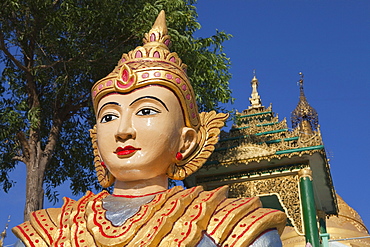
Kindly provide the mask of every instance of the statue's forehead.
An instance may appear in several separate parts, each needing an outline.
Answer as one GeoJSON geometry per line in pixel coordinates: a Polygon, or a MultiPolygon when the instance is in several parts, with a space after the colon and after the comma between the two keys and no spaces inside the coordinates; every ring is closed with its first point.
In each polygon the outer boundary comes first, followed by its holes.
{"type": "Polygon", "coordinates": [[[138,99],[138,98],[149,99],[153,99],[159,101],[159,102],[168,101],[167,103],[171,105],[175,104],[177,105],[179,104],[178,99],[174,93],[168,88],[164,87],[160,85],[148,85],[148,86],[141,88],[136,89],[130,92],[125,93],[113,92],[108,94],[101,98],[98,104],[98,110],[104,104],[109,101],[117,102],[124,101],[128,101],[124,104],[131,104],[129,103],[138,99]]]}

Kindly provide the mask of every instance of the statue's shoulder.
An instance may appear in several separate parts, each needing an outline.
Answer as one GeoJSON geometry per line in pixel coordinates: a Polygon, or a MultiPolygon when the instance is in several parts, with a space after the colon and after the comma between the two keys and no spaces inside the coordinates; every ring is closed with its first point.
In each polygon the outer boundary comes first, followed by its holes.
{"type": "MultiPolygon", "coordinates": [[[[167,227],[172,227],[166,237],[161,240],[159,246],[166,246],[170,243],[177,243],[182,246],[195,246],[206,238],[217,245],[228,246],[248,246],[261,236],[271,230],[277,230],[281,235],[286,223],[286,214],[278,210],[262,208],[262,204],[258,197],[246,198],[227,198],[228,190],[228,186],[223,186],[211,191],[204,191],[201,186],[181,191],[168,200],[171,205],[176,204],[171,200],[177,200],[181,198],[184,208],[180,210],[182,215],[175,220],[173,220],[174,224],[166,224],[167,227]],[[182,198],[188,198],[189,202],[182,198]]],[[[164,206],[163,209],[168,211],[171,209],[164,206]]],[[[143,234],[142,238],[146,239],[143,234]]]]}
{"type": "Polygon", "coordinates": [[[221,203],[216,211],[212,216],[207,229],[207,233],[218,243],[222,243],[223,246],[248,246],[262,235],[271,230],[277,230],[280,236],[286,224],[286,216],[284,212],[278,210],[266,208],[262,208],[262,204],[258,197],[252,197],[250,198],[230,198],[221,203]]]}
{"type": "Polygon", "coordinates": [[[67,197],[63,198],[64,202],[62,207],[58,208],[51,208],[35,211],[30,214],[30,220],[23,223],[17,226],[12,229],[13,233],[27,246],[49,246],[59,239],[63,239],[63,235],[59,238],[58,234],[62,235],[68,230],[70,225],[77,220],[76,216],[80,210],[84,211],[86,203],[97,197],[108,194],[108,192],[102,192],[96,195],[89,191],[77,201],[67,197]]]}

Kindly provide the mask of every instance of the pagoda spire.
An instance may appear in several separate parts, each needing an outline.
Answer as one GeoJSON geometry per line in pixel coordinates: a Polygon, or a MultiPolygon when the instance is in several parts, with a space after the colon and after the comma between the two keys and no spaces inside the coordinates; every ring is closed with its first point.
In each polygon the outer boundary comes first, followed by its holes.
{"type": "Polygon", "coordinates": [[[260,97],[257,90],[259,82],[257,78],[256,77],[256,72],[254,69],[253,74],[253,78],[251,81],[252,91],[251,96],[249,99],[251,106],[250,105],[248,109],[257,108],[261,108],[262,106],[261,98],[260,97]]]}
{"type": "Polygon", "coordinates": [[[311,107],[307,100],[305,96],[303,87],[304,81],[304,76],[302,72],[299,72],[300,78],[298,82],[300,89],[300,94],[299,101],[296,107],[292,113],[291,112],[291,117],[292,127],[294,128],[299,127],[303,133],[311,133],[318,128],[318,115],[316,111],[313,107],[311,107]]]}

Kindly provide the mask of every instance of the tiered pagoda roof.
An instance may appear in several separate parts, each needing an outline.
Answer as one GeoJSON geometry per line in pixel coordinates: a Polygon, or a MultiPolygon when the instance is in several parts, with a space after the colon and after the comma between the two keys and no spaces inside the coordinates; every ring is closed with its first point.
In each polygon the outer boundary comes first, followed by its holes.
{"type": "MultiPolygon", "coordinates": [[[[324,148],[320,131],[318,124],[308,130],[306,127],[303,132],[300,126],[304,124],[305,116],[300,116],[300,122],[295,118],[295,128],[289,130],[285,117],[281,122],[273,112],[271,104],[268,108],[261,105],[261,101],[257,92],[258,79],[254,76],[251,82],[253,90],[250,100],[251,104],[248,109],[236,113],[236,122],[232,127],[230,132],[222,132],[220,138],[218,146],[206,165],[205,166],[211,167],[213,166],[234,164],[241,161],[249,163],[254,161],[259,162],[264,160],[269,161],[273,159],[281,159],[285,157],[291,158],[295,155],[301,156],[304,154],[311,154],[322,151],[324,148]],[[259,100],[259,104],[253,104],[257,96],[259,100]]],[[[292,116],[297,112],[305,112],[308,107],[312,109],[308,112],[317,112],[310,106],[301,91],[300,100],[292,116]]]]}

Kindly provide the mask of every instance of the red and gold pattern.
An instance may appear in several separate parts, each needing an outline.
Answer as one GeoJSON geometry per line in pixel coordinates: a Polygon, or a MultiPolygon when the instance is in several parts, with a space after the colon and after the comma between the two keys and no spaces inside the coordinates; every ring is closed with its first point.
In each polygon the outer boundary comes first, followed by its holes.
{"type": "Polygon", "coordinates": [[[114,246],[116,245],[111,243],[116,243],[120,246],[126,245],[137,233],[138,235],[138,230],[152,218],[154,214],[160,210],[165,202],[174,194],[180,191],[180,187],[174,187],[165,193],[156,195],[156,197],[149,203],[144,205],[140,208],[139,212],[127,220],[124,224],[120,226],[116,226],[112,225],[110,221],[106,219],[105,215],[105,211],[102,207],[102,202],[100,198],[95,198],[93,202],[87,207],[88,213],[88,227],[92,233],[96,241],[102,246],[114,246]]]}
{"type": "Polygon", "coordinates": [[[26,246],[74,246],[78,247],[95,246],[196,246],[205,232],[221,246],[247,246],[268,229],[276,229],[281,233],[285,225],[286,217],[282,211],[260,208],[261,204],[258,198],[251,198],[227,199],[227,186],[210,191],[205,191],[200,187],[183,190],[179,187],[175,187],[161,194],[157,194],[152,201],[142,206],[137,213],[128,219],[121,226],[115,226],[105,217],[106,211],[102,206],[102,199],[109,195],[106,191],[95,195],[89,192],[77,202],[65,197],[63,208],[40,210],[32,213],[31,220],[13,228],[13,232],[23,241],[26,246]]]}
{"type": "Polygon", "coordinates": [[[227,234],[236,223],[237,225],[237,221],[244,216],[245,212],[249,212],[261,207],[262,205],[260,201],[256,196],[251,198],[228,199],[221,203],[219,207],[220,209],[215,212],[212,217],[207,228],[208,234],[217,242],[224,242],[228,235],[227,234]],[[220,229],[225,229],[222,231],[218,230],[220,229]]]}
{"type": "Polygon", "coordinates": [[[258,208],[247,215],[240,220],[237,224],[233,226],[232,231],[229,235],[225,242],[223,242],[223,246],[228,247],[236,247],[249,246],[256,238],[262,234],[261,229],[266,229],[264,230],[273,229],[277,229],[281,236],[283,230],[285,226],[286,219],[286,215],[282,212],[278,210],[269,209],[263,208],[258,208]],[[280,224],[283,222],[285,224],[280,224]]]}

